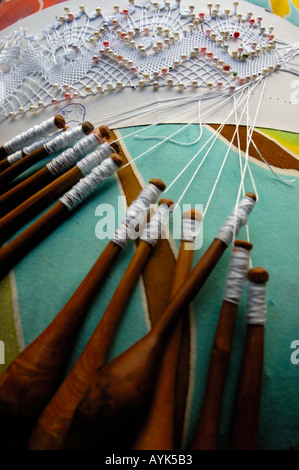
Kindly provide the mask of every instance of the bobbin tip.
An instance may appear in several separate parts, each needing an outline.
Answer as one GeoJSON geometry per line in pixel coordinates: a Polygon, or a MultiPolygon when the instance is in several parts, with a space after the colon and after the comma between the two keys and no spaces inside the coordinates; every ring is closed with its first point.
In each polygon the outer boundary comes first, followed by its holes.
{"type": "Polygon", "coordinates": [[[85,134],[88,135],[94,130],[94,126],[88,121],[84,121],[82,124],[82,129],[85,134]]]}
{"type": "Polygon", "coordinates": [[[110,157],[119,168],[122,165],[123,161],[122,157],[118,154],[116,153],[112,153],[110,156],[110,157]]]}
{"type": "Polygon", "coordinates": [[[165,199],[160,199],[158,205],[165,204],[166,204],[170,209],[172,205],[173,206],[172,210],[174,210],[174,203],[171,199],[163,198],[165,199]]]}
{"type": "Polygon", "coordinates": [[[119,143],[113,142],[110,144],[108,145],[113,149],[115,153],[120,153],[120,149],[121,150],[119,145],[117,144],[119,143]]]}
{"type": "Polygon", "coordinates": [[[250,192],[246,194],[246,197],[249,197],[255,201],[257,200],[257,198],[255,194],[250,192]]]}
{"type": "Polygon", "coordinates": [[[67,131],[69,128],[70,130],[69,126],[64,126],[63,128],[63,132],[67,131]]]}
{"type": "Polygon", "coordinates": [[[64,117],[60,114],[59,114],[55,116],[54,119],[55,126],[59,129],[65,128],[64,127],[66,124],[64,117]]]}
{"type": "Polygon", "coordinates": [[[250,242],[243,240],[235,240],[234,245],[236,247],[240,247],[245,249],[249,251],[253,248],[253,246],[250,242]]]}
{"type": "Polygon", "coordinates": [[[269,278],[269,274],[268,273],[264,268],[260,267],[257,267],[250,270],[249,269],[248,276],[248,280],[255,283],[263,283],[267,282],[269,278]]]}
{"type": "Polygon", "coordinates": [[[104,125],[99,126],[98,128],[101,133],[103,137],[104,138],[109,139],[111,134],[110,135],[110,131],[108,127],[104,125]]]}
{"type": "Polygon", "coordinates": [[[192,210],[185,211],[183,214],[182,218],[184,219],[188,219],[201,221],[203,219],[203,215],[199,211],[195,209],[190,209],[192,210]]]}
{"type": "Polygon", "coordinates": [[[150,183],[157,187],[160,191],[164,191],[166,187],[165,183],[162,180],[153,178],[148,182],[150,183]]]}

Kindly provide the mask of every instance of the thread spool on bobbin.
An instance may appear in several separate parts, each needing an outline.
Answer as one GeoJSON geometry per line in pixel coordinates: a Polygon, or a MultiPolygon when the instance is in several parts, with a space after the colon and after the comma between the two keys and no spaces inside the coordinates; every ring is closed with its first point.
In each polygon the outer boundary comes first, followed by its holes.
{"type": "MultiPolygon", "coordinates": [[[[89,135],[93,131],[94,127],[90,122],[86,121],[81,125],[67,131],[58,136],[41,147],[35,150],[5,170],[0,175],[0,185],[7,185],[26,170],[44,158],[58,151],[68,147],[72,141],[80,139],[84,135],[89,135]]],[[[106,133],[105,128],[102,132],[106,133]]]]}
{"type": "MultiPolygon", "coordinates": [[[[19,138],[17,142],[14,146],[14,150],[10,151],[9,151],[4,147],[9,146],[9,142],[0,147],[0,158],[4,158],[14,151],[17,150],[21,149],[22,147],[28,143],[28,138],[30,141],[30,136],[32,131],[30,128],[28,131],[20,135],[19,138]]],[[[57,129],[63,129],[65,125],[66,125],[65,120],[62,115],[59,114],[54,117],[53,121],[54,125],[57,129]]],[[[43,133],[40,133],[39,137],[42,137],[47,131],[47,127],[53,128],[53,125],[51,125],[51,120],[49,120],[44,123],[43,123],[39,126],[35,126],[35,130],[36,129],[40,127],[42,129],[44,124],[45,126],[48,122],[48,125],[43,133]]]]}
{"type": "Polygon", "coordinates": [[[244,284],[246,280],[249,260],[249,254],[253,246],[251,243],[243,240],[235,240],[224,294],[216,330],[213,341],[204,398],[202,404],[200,416],[191,447],[192,450],[216,450],[218,441],[219,424],[222,401],[233,338],[234,329],[237,312],[244,284]]]}
{"type": "Polygon", "coordinates": [[[232,449],[237,450],[258,450],[259,423],[259,417],[263,376],[264,346],[264,327],[266,315],[266,284],[269,279],[269,274],[263,267],[257,267],[249,270],[248,275],[249,284],[248,288],[247,311],[247,323],[246,336],[237,398],[233,428],[232,441],[232,449]]]}

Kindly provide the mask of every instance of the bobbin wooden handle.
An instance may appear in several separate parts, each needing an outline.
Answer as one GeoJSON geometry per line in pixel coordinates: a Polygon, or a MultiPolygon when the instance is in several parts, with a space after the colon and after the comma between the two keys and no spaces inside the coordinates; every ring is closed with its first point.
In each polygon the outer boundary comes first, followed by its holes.
{"type": "MultiPolygon", "coordinates": [[[[212,346],[210,361],[204,397],[199,420],[191,446],[191,450],[217,450],[218,433],[222,399],[228,367],[235,323],[238,307],[238,303],[233,303],[223,299],[217,326],[212,346]]],[[[234,242],[235,248],[240,247],[249,251],[253,248],[250,243],[240,240],[234,242]]]]}
{"type": "MultiPolygon", "coordinates": [[[[53,175],[47,167],[47,165],[40,170],[23,181],[2,195],[0,197],[0,217],[2,217],[15,208],[19,204],[50,183],[59,177],[59,175],[53,175]]],[[[109,129],[105,126],[100,126],[101,135],[105,138],[107,138],[111,135],[109,129]]],[[[118,153],[120,152],[120,148],[118,144],[113,142],[110,145],[114,152],[118,153]]]]}
{"type": "MultiPolygon", "coordinates": [[[[259,421],[259,415],[261,398],[263,375],[264,347],[264,325],[247,325],[245,345],[240,376],[237,400],[233,427],[232,442],[232,450],[258,450],[259,421]]],[[[262,268],[254,268],[249,271],[248,276],[249,281],[259,284],[267,282],[269,277],[268,272],[262,268]]]]}
{"type": "Polygon", "coordinates": [[[34,223],[7,245],[0,250],[0,278],[7,274],[27,253],[39,243],[65,220],[69,217],[70,213],[66,207],[60,202],[58,202],[34,223]]]}
{"type": "Polygon", "coordinates": [[[17,207],[0,219],[0,243],[4,242],[20,228],[30,220],[53,202],[66,191],[69,189],[83,177],[83,175],[77,166],[76,166],[30,197],[17,207]]]}
{"type": "Polygon", "coordinates": [[[210,246],[192,271],[187,281],[170,302],[163,314],[145,337],[101,369],[98,376],[81,401],[74,415],[67,443],[67,449],[85,449],[92,448],[113,449],[116,441],[118,449],[131,446],[145,418],[152,399],[154,390],[161,364],[161,358],[170,335],[177,323],[182,311],[193,299],[221,257],[227,247],[225,243],[216,238],[210,246]]]}
{"type": "MultiPolygon", "coordinates": [[[[132,448],[135,450],[170,450],[174,449],[175,408],[176,388],[176,380],[177,364],[181,339],[182,320],[180,319],[170,338],[163,358],[153,399],[147,418],[136,438],[132,448]]],[[[170,295],[170,300],[189,277],[193,259],[194,249],[194,242],[188,241],[181,241],[180,248],[174,271],[170,295]]],[[[183,218],[196,218],[201,220],[201,215],[197,211],[191,210],[183,214],[183,218]]]]}
{"type": "Polygon", "coordinates": [[[20,204],[42,188],[50,183],[55,180],[56,176],[51,173],[46,166],[40,170],[5,193],[0,196],[0,217],[4,216],[15,208],[20,204]]]}
{"type": "MultiPolygon", "coordinates": [[[[59,114],[54,117],[54,125],[59,129],[61,129],[65,127],[65,120],[62,115],[59,114]]],[[[9,154],[10,153],[6,151],[4,146],[0,146],[0,158],[4,158],[8,156],[9,154]]],[[[19,150],[23,149],[22,148],[21,146],[19,150]]]]}
{"type": "MultiPolygon", "coordinates": [[[[80,401],[97,375],[97,372],[106,361],[115,333],[128,301],[135,286],[138,278],[153,248],[150,242],[141,240],[139,245],[98,325],[72,370],[42,414],[30,440],[30,449],[62,449],[65,443],[74,412],[80,401]]],[[[173,200],[160,199],[159,204],[167,204],[170,208],[173,204],[173,200]]],[[[162,183],[160,181],[153,184],[162,183]]]]}
{"type": "Polygon", "coordinates": [[[10,166],[9,162],[7,158],[6,158],[1,161],[0,162],[0,173],[1,173],[5,170],[10,167],[10,166]]]}
{"type": "Polygon", "coordinates": [[[34,450],[56,450],[63,449],[67,438],[71,421],[75,410],[96,375],[97,372],[106,361],[120,320],[140,274],[152,250],[151,245],[146,242],[141,241],[131,261],[99,323],[73,368],[64,381],[43,412],[38,421],[30,440],[29,449],[34,450]]]}
{"type": "Polygon", "coordinates": [[[13,361],[0,378],[0,416],[2,425],[0,428],[1,446],[8,445],[16,440],[25,431],[29,431],[28,440],[35,422],[42,410],[56,390],[63,367],[67,360],[70,348],[77,333],[78,328],[87,312],[92,301],[97,294],[121,248],[110,241],[106,247],[73,295],[47,328],[13,361]]]}
{"type": "Polygon", "coordinates": [[[25,156],[20,160],[9,167],[0,174],[0,183],[1,191],[5,192],[1,189],[7,187],[7,185],[26,170],[47,156],[48,156],[48,153],[44,146],[43,146],[38,149],[25,156]]]}
{"type": "MultiPolygon", "coordinates": [[[[12,181],[26,170],[50,154],[49,153],[44,145],[29,154],[24,156],[21,160],[17,162],[5,170],[0,174],[0,187],[4,187],[8,185],[12,181]]],[[[89,122],[87,121],[82,123],[82,130],[85,135],[89,135],[95,127],[89,122]]],[[[105,128],[104,133],[106,133],[106,126],[102,126],[105,128]]]]}

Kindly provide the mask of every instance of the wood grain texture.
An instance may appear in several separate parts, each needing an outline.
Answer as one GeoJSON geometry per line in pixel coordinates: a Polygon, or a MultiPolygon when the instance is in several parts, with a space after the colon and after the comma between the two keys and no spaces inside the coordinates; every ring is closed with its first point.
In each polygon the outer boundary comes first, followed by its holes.
{"type": "Polygon", "coordinates": [[[0,279],[6,274],[32,249],[39,243],[50,233],[69,217],[70,213],[66,207],[60,201],[54,205],[54,206],[23,232],[14,239],[8,244],[0,250],[0,279]]]}
{"type": "Polygon", "coordinates": [[[152,246],[148,242],[141,241],[99,323],[73,368],[64,381],[43,412],[31,437],[28,449],[35,450],[59,450],[64,448],[74,413],[80,401],[97,376],[97,372],[107,360],[114,337],[126,306],[130,298],[139,276],[152,250],[152,246]]]}
{"type": "Polygon", "coordinates": [[[146,418],[151,405],[162,362],[161,360],[170,336],[186,306],[191,302],[221,257],[227,247],[222,241],[215,239],[192,271],[186,282],[170,302],[164,313],[154,325],[147,335],[101,369],[76,410],[72,422],[66,446],[69,449],[126,449],[131,447],[138,433],[146,418]]]}
{"type": "Polygon", "coordinates": [[[258,450],[259,423],[259,414],[261,397],[263,374],[264,344],[264,327],[259,325],[247,325],[246,339],[243,359],[240,377],[238,394],[233,428],[232,445],[232,450],[258,450]]]}
{"type": "Polygon", "coordinates": [[[43,146],[35,150],[5,170],[0,174],[0,182],[1,192],[3,193],[7,187],[10,182],[14,180],[17,176],[21,175],[24,171],[32,166],[36,163],[40,161],[48,155],[47,151],[43,146]]]}
{"type": "Polygon", "coordinates": [[[63,368],[80,325],[91,303],[101,286],[121,248],[110,241],[107,246],[80,285],[64,307],[49,325],[8,367],[0,378],[0,417],[3,424],[0,428],[0,446],[9,448],[11,443],[19,449],[21,439],[23,447],[28,440],[37,419],[58,386],[61,379],[63,368]]]}
{"type": "Polygon", "coordinates": [[[25,224],[51,204],[56,201],[56,199],[62,195],[84,176],[76,165],[75,167],[59,177],[48,185],[34,194],[10,212],[0,219],[0,244],[7,240],[18,230],[25,224]]]}
{"type": "MultiPolygon", "coordinates": [[[[235,323],[239,305],[239,300],[236,298],[234,303],[224,299],[222,303],[216,330],[212,345],[210,360],[204,396],[198,423],[191,446],[191,450],[217,450],[219,425],[222,401],[231,351],[235,323]]],[[[242,240],[236,240],[234,244],[233,256],[234,252],[237,252],[239,247],[248,251],[252,250],[252,244],[242,240]]]]}
{"type": "MultiPolygon", "coordinates": [[[[175,446],[175,421],[176,409],[175,409],[177,366],[181,343],[182,319],[180,319],[176,327],[171,335],[164,355],[161,359],[162,363],[152,401],[148,415],[132,447],[135,450],[173,450],[175,446]]],[[[194,250],[194,244],[191,242],[181,241],[180,248],[177,260],[171,288],[170,299],[173,297],[189,276],[192,265],[194,250]]],[[[188,308],[185,314],[188,315],[188,308]]]]}
{"type": "Polygon", "coordinates": [[[4,216],[35,193],[47,185],[54,181],[56,177],[52,175],[46,166],[35,173],[0,196],[0,217],[4,216]]]}

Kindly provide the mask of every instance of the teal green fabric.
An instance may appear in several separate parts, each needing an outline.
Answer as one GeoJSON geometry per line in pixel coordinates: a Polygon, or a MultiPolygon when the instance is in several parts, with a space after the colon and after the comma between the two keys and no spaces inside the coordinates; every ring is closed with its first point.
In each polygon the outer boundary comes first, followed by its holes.
{"type": "MultiPolygon", "coordinates": [[[[291,364],[291,342],[298,339],[298,279],[296,259],[298,244],[297,210],[298,204],[298,178],[292,186],[284,184],[277,180],[271,172],[254,164],[250,164],[260,199],[249,219],[250,237],[254,247],[252,254],[253,266],[263,266],[271,273],[267,291],[267,316],[264,376],[260,426],[260,445],[262,449],[288,449],[299,444],[299,408],[296,400],[299,381],[299,367],[291,364]]],[[[64,305],[91,267],[106,244],[108,240],[98,240],[95,235],[95,228],[99,218],[94,214],[98,205],[108,203],[117,206],[119,193],[115,178],[113,176],[61,226],[19,263],[15,271],[24,337],[26,345],[41,332],[64,305]]],[[[195,427],[203,395],[211,345],[219,314],[230,255],[230,247],[194,301],[196,329],[196,345],[195,382],[188,435],[190,440],[195,427]]],[[[239,158],[235,152],[231,151],[203,224],[203,248],[195,252],[194,264],[210,243],[235,203],[240,180],[239,158]]],[[[163,179],[168,187],[174,178],[211,134],[208,128],[204,128],[201,142],[191,147],[178,146],[171,143],[165,143],[135,162],[145,182],[154,177],[163,179]]],[[[235,331],[233,348],[225,394],[221,424],[220,447],[227,449],[246,329],[246,291],[239,309],[235,331]]],[[[88,340],[106,307],[133,253],[133,245],[129,244],[120,256],[93,305],[82,328],[70,362],[69,368],[88,340]]],[[[144,335],[147,330],[146,313],[142,307],[142,293],[138,284],[128,306],[116,337],[110,357],[114,357],[144,335]]],[[[219,139],[181,202],[184,204],[206,204],[217,174],[228,146],[219,139]]],[[[165,195],[176,202],[201,159],[197,158],[182,177],[165,195]]],[[[138,140],[133,135],[124,141],[133,159],[154,145],[152,140],[138,140]]],[[[189,143],[197,139],[199,127],[193,124],[175,138],[189,143]]],[[[143,130],[142,134],[170,135],[182,125],[165,125],[155,129],[143,130]]],[[[253,190],[250,180],[246,177],[246,192],[253,190]]],[[[131,133],[134,129],[121,130],[122,136],[131,133]]],[[[238,238],[247,236],[242,228],[238,238]]]]}
{"type": "MultiPolygon", "coordinates": [[[[269,171],[250,163],[260,198],[249,219],[249,228],[253,245],[252,258],[253,266],[262,266],[270,272],[270,280],[267,287],[267,308],[265,363],[260,428],[260,446],[264,449],[287,449],[295,445],[298,449],[299,411],[296,398],[299,384],[299,367],[290,363],[291,342],[298,338],[298,270],[294,255],[299,250],[298,242],[297,209],[299,200],[298,193],[298,178],[292,186],[281,183],[269,171]]],[[[192,412],[189,433],[189,440],[194,430],[202,399],[211,346],[218,318],[230,254],[229,248],[217,267],[194,301],[196,324],[196,349],[195,386],[192,403],[192,412]]],[[[235,203],[240,180],[239,160],[235,152],[231,151],[205,219],[203,228],[204,238],[203,248],[195,253],[195,263],[212,240],[217,231],[235,203]]],[[[220,447],[226,449],[229,443],[230,428],[245,335],[246,291],[239,310],[235,332],[231,363],[225,393],[221,424],[220,447]]],[[[138,167],[145,180],[154,175],[163,178],[167,186],[196,152],[202,144],[187,148],[165,142],[160,150],[143,158],[138,167]]],[[[218,140],[212,152],[206,160],[189,190],[183,198],[182,203],[201,203],[205,206],[227,148],[226,144],[218,140]]],[[[200,160],[198,159],[192,163],[186,175],[166,193],[167,197],[177,200],[200,160]]],[[[133,158],[150,147],[153,142],[138,140],[138,147],[134,137],[126,140],[126,145],[133,158]]],[[[185,143],[195,140],[198,134],[198,126],[192,126],[180,137],[185,143]]],[[[176,130],[178,126],[163,126],[164,135],[169,135],[176,130]]],[[[252,191],[253,187],[247,177],[246,182],[246,191],[252,191]]],[[[246,236],[244,227],[239,234],[239,238],[246,236]]],[[[203,139],[209,136],[209,131],[205,129],[203,139]]],[[[142,133],[146,135],[155,131],[151,129],[142,133]]]]}
{"type": "MultiPolygon", "coordinates": [[[[299,409],[298,404],[299,366],[291,363],[291,342],[299,339],[298,316],[298,272],[296,260],[298,249],[298,177],[293,185],[282,184],[268,171],[254,164],[250,164],[254,176],[260,199],[249,219],[250,237],[254,247],[252,254],[253,266],[261,265],[269,271],[270,279],[267,288],[267,315],[264,371],[259,440],[261,449],[282,449],[299,448],[299,409]]],[[[64,305],[97,259],[108,241],[96,239],[95,228],[99,218],[95,214],[97,206],[107,202],[117,207],[119,190],[113,176],[62,225],[20,262],[15,269],[19,305],[25,344],[29,344],[49,323],[64,305]]],[[[194,301],[196,332],[196,355],[190,419],[188,429],[188,445],[194,432],[203,396],[211,346],[219,314],[231,248],[229,248],[194,301]]],[[[231,151],[203,224],[203,247],[195,253],[194,264],[211,242],[217,231],[235,203],[240,177],[238,157],[235,152],[231,151]]],[[[194,147],[180,147],[166,142],[156,152],[151,152],[136,162],[145,182],[154,177],[162,178],[168,186],[175,177],[210,135],[210,131],[204,127],[202,141],[194,147]]],[[[239,309],[235,330],[232,354],[225,391],[220,428],[220,449],[229,448],[232,418],[246,330],[246,290],[239,309]]],[[[70,368],[93,332],[128,264],[135,247],[130,242],[115,264],[91,308],[83,325],[68,366],[70,368]]],[[[110,358],[115,357],[147,332],[146,312],[142,307],[142,291],[138,284],[126,310],[113,345],[110,358]]],[[[201,204],[205,206],[227,148],[226,144],[219,139],[181,202],[187,204],[201,204]]],[[[199,159],[195,160],[178,182],[164,195],[177,201],[197,166],[199,159]]],[[[133,158],[152,146],[154,141],[140,141],[131,136],[125,142],[133,158]]],[[[180,127],[176,125],[164,125],[142,133],[146,134],[169,135],[180,127]]],[[[199,128],[194,125],[175,138],[188,142],[197,139],[199,128]]],[[[299,27],[299,14],[293,3],[289,0],[290,13],[286,19],[299,27]]],[[[271,0],[256,0],[251,3],[271,11],[271,0]]],[[[246,191],[253,190],[250,180],[246,177],[246,191]]],[[[123,135],[133,132],[131,128],[122,130],[123,135]]],[[[15,334],[12,330],[13,342],[17,348],[15,334]]],[[[243,228],[238,238],[246,236],[243,228]]],[[[45,160],[33,170],[44,165],[45,160]]],[[[23,177],[31,173],[31,168],[23,177]]]]}

